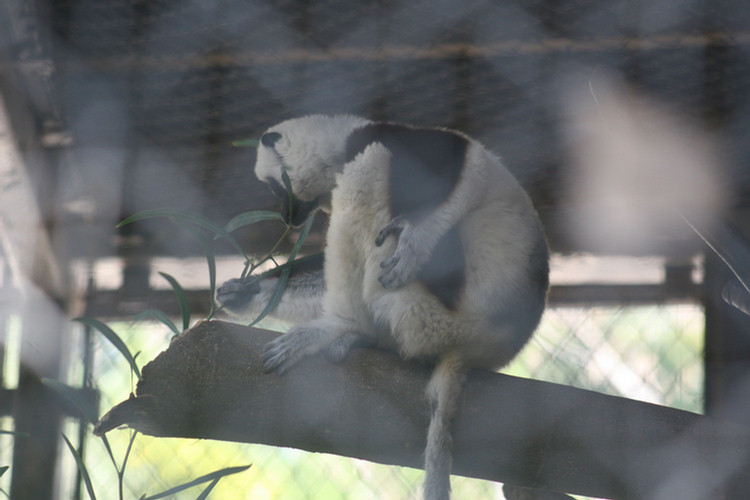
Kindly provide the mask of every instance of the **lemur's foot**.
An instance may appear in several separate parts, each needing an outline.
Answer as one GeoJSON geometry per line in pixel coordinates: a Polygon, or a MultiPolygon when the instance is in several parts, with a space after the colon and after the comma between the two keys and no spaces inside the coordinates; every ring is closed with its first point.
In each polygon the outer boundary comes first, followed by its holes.
{"type": "Polygon", "coordinates": [[[236,278],[228,281],[223,284],[217,289],[216,296],[216,301],[221,305],[228,309],[232,310],[241,309],[248,305],[260,291],[260,286],[257,279],[249,279],[245,280],[236,278]]]}
{"type": "Polygon", "coordinates": [[[286,333],[280,336],[267,344],[262,355],[263,369],[266,373],[275,372],[282,376],[285,373],[302,358],[318,351],[317,340],[320,336],[315,327],[310,327],[306,325],[300,325],[292,328],[286,333]]]}

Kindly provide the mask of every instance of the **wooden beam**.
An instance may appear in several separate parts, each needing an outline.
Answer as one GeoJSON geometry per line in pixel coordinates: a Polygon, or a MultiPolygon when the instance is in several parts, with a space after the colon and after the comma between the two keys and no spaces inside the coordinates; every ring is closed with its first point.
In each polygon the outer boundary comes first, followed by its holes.
{"type": "Polygon", "coordinates": [[[9,120],[6,114],[4,102],[0,98],[0,256],[7,261],[16,288],[22,288],[21,277],[26,277],[39,287],[54,297],[64,297],[64,285],[56,257],[52,249],[51,238],[45,226],[24,159],[20,155],[9,120]]]}
{"type": "MultiPolygon", "coordinates": [[[[428,413],[424,390],[431,370],[425,365],[404,362],[396,354],[374,350],[356,350],[342,365],[333,365],[318,357],[307,358],[283,377],[261,372],[260,357],[264,344],[277,334],[218,321],[201,323],[175,339],[168,349],[144,367],[136,396],[114,407],[94,429],[101,434],[124,424],[151,435],[214,439],[268,444],[361,458],[380,463],[421,467],[428,413]]],[[[454,473],[518,485],[606,498],[655,498],[708,499],[745,497],[750,488],[750,429],[714,420],[696,414],[554,384],[480,371],[470,373],[454,426],[454,473]]]]}
{"type": "MultiPolygon", "coordinates": [[[[559,285],[551,287],[548,301],[549,307],[570,306],[595,306],[648,305],[691,301],[698,302],[701,296],[701,285],[691,284],[676,290],[664,284],[633,285],[629,284],[593,284],[591,285],[559,285]]],[[[130,317],[147,308],[156,308],[176,318],[181,314],[172,290],[151,290],[147,289],[129,296],[118,290],[106,290],[96,291],[87,298],[87,315],[100,318],[115,318],[130,317]]],[[[209,313],[209,296],[208,290],[185,290],[192,313],[199,315],[209,313]]]]}
{"type": "Polygon", "coordinates": [[[750,34],[746,31],[718,31],[704,34],[687,34],[683,33],[630,37],[620,35],[587,39],[577,39],[560,37],[529,41],[523,40],[506,40],[476,44],[461,42],[442,43],[429,47],[391,44],[365,47],[336,47],[323,50],[319,49],[296,48],[273,51],[214,52],[207,54],[190,54],[182,56],[157,56],[106,58],[87,58],[83,66],[82,60],[73,59],[62,62],[66,71],[79,71],[84,67],[93,67],[105,71],[115,69],[169,69],[259,66],[275,66],[286,64],[339,62],[356,62],[411,61],[445,59],[461,57],[479,57],[483,58],[546,55],[561,53],[603,53],[623,50],[638,52],[719,46],[745,46],[750,44],[750,34]]]}
{"type": "Polygon", "coordinates": [[[44,500],[54,498],[54,482],[62,414],[59,402],[41,382],[42,377],[55,378],[59,375],[63,339],[67,333],[65,315],[57,303],[65,294],[64,277],[51,246],[51,238],[45,226],[25,162],[18,150],[17,143],[2,99],[0,99],[0,259],[4,260],[9,270],[10,277],[0,296],[4,315],[18,315],[21,325],[20,370],[18,387],[14,394],[11,414],[14,420],[14,430],[18,433],[14,438],[10,496],[16,500],[44,500]]]}

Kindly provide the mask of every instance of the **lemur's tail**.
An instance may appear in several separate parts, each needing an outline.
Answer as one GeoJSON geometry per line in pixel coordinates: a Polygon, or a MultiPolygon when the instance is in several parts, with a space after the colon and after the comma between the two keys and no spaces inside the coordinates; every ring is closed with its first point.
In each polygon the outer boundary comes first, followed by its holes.
{"type": "Polygon", "coordinates": [[[441,357],[435,368],[427,389],[427,394],[431,409],[431,416],[425,453],[425,466],[426,476],[424,486],[424,500],[448,500],[450,495],[450,481],[452,440],[451,433],[451,422],[455,413],[458,400],[466,375],[466,368],[460,356],[455,353],[447,353],[441,357]]]}

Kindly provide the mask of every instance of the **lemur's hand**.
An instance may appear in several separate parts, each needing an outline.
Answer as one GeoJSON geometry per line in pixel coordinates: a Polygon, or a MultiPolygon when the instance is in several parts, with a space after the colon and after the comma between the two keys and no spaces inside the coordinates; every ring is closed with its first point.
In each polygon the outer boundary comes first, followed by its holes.
{"type": "Polygon", "coordinates": [[[380,247],[389,235],[394,234],[399,238],[393,255],[379,264],[384,271],[379,280],[383,287],[387,289],[396,289],[414,280],[421,266],[428,260],[430,253],[429,245],[421,235],[419,227],[413,225],[403,217],[395,217],[381,230],[376,239],[375,244],[380,247]]]}
{"type": "Polygon", "coordinates": [[[219,287],[216,293],[216,301],[225,308],[231,311],[236,310],[241,310],[247,307],[260,291],[260,286],[257,279],[250,279],[244,280],[236,278],[226,282],[219,287]]]}

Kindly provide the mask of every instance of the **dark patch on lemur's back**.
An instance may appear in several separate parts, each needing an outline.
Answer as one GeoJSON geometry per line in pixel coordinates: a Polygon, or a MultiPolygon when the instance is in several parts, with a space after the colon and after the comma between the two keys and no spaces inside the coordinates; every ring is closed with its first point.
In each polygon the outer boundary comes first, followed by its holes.
{"type": "MultiPolygon", "coordinates": [[[[469,143],[467,138],[457,133],[441,129],[418,128],[386,123],[373,123],[362,127],[351,133],[346,142],[346,162],[351,161],[369,145],[378,142],[388,148],[392,155],[389,177],[389,205],[392,217],[403,216],[416,225],[448,198],[458,182],[463,168],[469,143]]],[[[465,282],[465,257],[458,229],[454,227],[443,236],[436,246],[429,260],[418,273],[417,279],[449,309],[455,309],[465,282]]]]}
{"type": "Polygon", "coordinates": [[[401,215],[415,223],[432,212],[450,195],[459,179],[465,160],[468,141],[465,137],[451,131],[425,128],[413,128],[407,126],[383,123],[373,123],[362,127],[351,133],[347,140],[346,149],[346,162],[350,161],[372,143],[379,142],[389,149],[392,155],[389,192],[389,200],[392,216],[401,215]]]}
{"type": "Polygon", "coordinates": [[[425,285],[431,293],[437,297],[447,308],[452,310],[456,309],[465,281],[465,256],[457,227],[453,227],[439,240],[430,258],[423,266],[418,273],[417,280],[425,285]]]}

